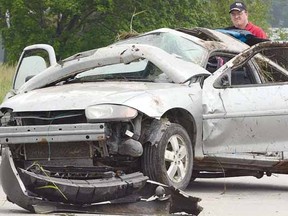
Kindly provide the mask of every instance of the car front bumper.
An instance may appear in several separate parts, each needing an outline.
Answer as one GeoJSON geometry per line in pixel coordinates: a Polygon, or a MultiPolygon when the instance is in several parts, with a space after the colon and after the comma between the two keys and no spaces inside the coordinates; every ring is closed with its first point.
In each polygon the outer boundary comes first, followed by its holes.
{"type": "Polygon", "coordinates": [[[114,213],[125,214],[135,214],[135,212],[146,214],[168,214],[172,213],[183,212],[194,215],[198,215],[202,211],[202,207],[197,204],[201,199],[187,195],[182,191],[147,179],[149,178],[138,172],[125,175],[117,179],[114,178],[102,180],[94,180],[88,181],[51,178],[48,176],[35,174],[22,169],[16,168],[9,147],[3,147],[2,160],[0,168],[1,180],[2,186],[8,200],[31,212],[40,213],[66,212],[116,214],[114,213]],[[35,188],[41,189],[36,195],[37,190],[31,191],[31,185],[35,188]],[[162,193],[159,195],[159,186],[162,193]]]}

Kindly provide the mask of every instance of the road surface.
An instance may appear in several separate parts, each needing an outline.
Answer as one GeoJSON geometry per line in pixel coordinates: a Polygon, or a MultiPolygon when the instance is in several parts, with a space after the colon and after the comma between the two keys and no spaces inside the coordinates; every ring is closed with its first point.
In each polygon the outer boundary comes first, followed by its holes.
{"type": "Polygon", "coordinates": [[[273,175],[270,177],[265,176],[261,180],[254,177],[246,177],[211,179],[205,179],[197,180],[191,184],[189,186],[186,191],[202,199],[200,204],[204,209],[200,215],[203,216],[242,216],[246,215],[257,216],[288,216],[288,175],[273,175]]]}

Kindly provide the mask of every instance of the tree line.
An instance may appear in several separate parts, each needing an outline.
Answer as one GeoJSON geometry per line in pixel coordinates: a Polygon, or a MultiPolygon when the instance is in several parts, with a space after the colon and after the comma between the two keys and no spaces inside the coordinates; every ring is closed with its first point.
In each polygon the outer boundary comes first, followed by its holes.
{"type": "Polygon", "coordinates": [[[270,22],[273,27],[281,27],[288,28],[288,12],[287,14],[288,8],[288,1],[286,0],[276,0],[278,1],[273,1],[271,10],[272,18],[270,22]]]}
{"type": "MultiPolygon", "coordinates": [[[[118,35],[124,32],[136,32],[140,33],[163,27],[177,28],[181,27],[190,28],[194,27],[221,28],[226,27],[231,25],[229,14],[229,5],[235,0],[161,0],[157,1],[153,0],[8,0],[0,0],[0,27],[6,53],[6,58],[8,62],[12,63],[17,61],[22,50],[26,46],[37,43],[45,43],[53,46],[57,54],[63,59],[77,52],[88,50],[108,45],[114,42],[118,35]]],[[[269,11],[272,7],[272,0],[246,0],[245,2],[249,11],[249,20],[267,30],[269,26],[269,11]]]]}

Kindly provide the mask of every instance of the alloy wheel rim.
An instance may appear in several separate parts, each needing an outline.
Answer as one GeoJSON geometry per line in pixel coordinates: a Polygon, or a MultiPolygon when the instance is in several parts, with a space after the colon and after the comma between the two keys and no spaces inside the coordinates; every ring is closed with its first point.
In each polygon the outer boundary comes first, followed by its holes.
{"type": "Polygon", "coordinates": [[[165,149],[164,159],[168,177],[173,182],[178,183],[182,181],[185,177],[187,173],[189,163],[188,162],[188,156],[187,145],[184,140],[180,135],[173,135],[169,139],[165,149]]]}

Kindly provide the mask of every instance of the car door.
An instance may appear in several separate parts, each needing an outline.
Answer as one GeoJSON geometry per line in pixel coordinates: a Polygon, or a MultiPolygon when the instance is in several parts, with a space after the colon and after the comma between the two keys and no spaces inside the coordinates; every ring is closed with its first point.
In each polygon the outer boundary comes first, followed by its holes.
{"type": "Polygon", "coordinates": [[[288,68],[286,59],[282,57],[288,56],[288,43],[267,42],[257,45],[237,56],[205,80],[203,88],[203,154],[214,157],[246,160],[250,165],[252,161],[265,160],[267,166],[276,161],[287,157],[288,141],[288,72],[281,67],[288,68]],[[262,52],[265,56],[257,54],[262,52]],[[275,61],[279,63],[282,67],[276,64],[275,61]],[[242,81],[245,77],[246,72],[246,80],[242,81]],[[250,81],[246,81],[248,76],[250,81]]]}
{"type": "Polygon", "coordinates": [[[34,44],[36,45],[31,45],[24,48],[18,62],[14,76],[11,89],[7,94],[4,99],[5,100],[10,97],[11,97],[16,94],[17,90],[27,81],[31,78],[44,70],[49,67],[57,63],[56,58],[55,52],[53,47],[47,44],[34,44]]]}
{"type": "MultiPolygon", "coordinates": [[[[45,44],[34,44],[36,45],[31,45],[24,48],[18,62],[14,76],[11,89],[5,96],[3,100],[4,101],[9,98],[14,96],[19,88],[27,81],[31,78],[44,70],[49,67],[57,63],[54,49],[52,46],[45,44]]],[[[0,110],[0,116],[1,120],[0,122],[0,126],[2,125],[2,121],[5,121],[5,117],[0,110]]],[[[2,147],[0,143],[0,156],[2,147]]]]}

